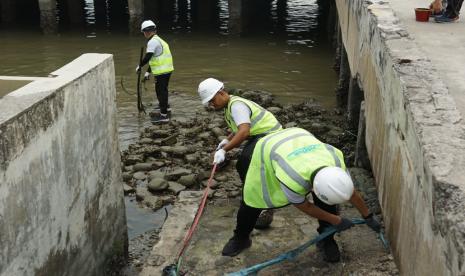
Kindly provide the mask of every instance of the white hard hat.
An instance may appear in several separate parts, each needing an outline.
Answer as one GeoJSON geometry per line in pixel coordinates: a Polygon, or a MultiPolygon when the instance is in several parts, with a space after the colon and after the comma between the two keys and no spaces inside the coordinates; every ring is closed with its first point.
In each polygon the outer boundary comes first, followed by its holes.
{"type": "Polygon", "coordinates": [[[203,81],[199,84],[198,91],[200,97],[203,105],[208,105],[208,103],[215,95],[218,92],[224,87],[224,84],[218,80],[213,78],[208,78],[203,81]]]}
{"type": "Polygon", "coordinates": [[[155,30],[156,28],[156,24],[151,20],[145,20],[147,21],[143,21],[141,25],[141,32],[155,30]]]}
{"type": "Polygon", "coordinates": [[[351,197],[354,191],[354,187],[352,179],[346,171],[338,167],[323,167],[315,176],[313,183],[313,190],[317,197],[321,200],[327,204],[331,205],[338,204],[348,201],[351,197]]]}

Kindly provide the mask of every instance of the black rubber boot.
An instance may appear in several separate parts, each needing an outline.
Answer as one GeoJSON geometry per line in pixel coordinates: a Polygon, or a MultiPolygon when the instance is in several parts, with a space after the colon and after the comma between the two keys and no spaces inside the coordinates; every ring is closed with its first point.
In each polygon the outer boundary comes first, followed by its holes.
{"type": "Polygon", "coordinates": [[[228,256],[232,257],[237,255],[243,251],[244,250],[251,246],[252,242],[250,238],[242,239],[244,238],[239,238],[238,236],[234,235],[227,243],[224,247],[222,251],[222,255],[224,256],[228,256]]]}
{"type": "Polygon", "coordinates": [[[259,229],[265,229],[269,228],[273,220],[274,210],[270,209],[266,210],[263,210],[260,214],[255,224],[254,228],[259,229]]]}
{"type": "Polygon", "coordinates": [[[317,247],[322,251],[324,256],[324,260],[332,263],[339,262],[340,258],[340,252],[337,244],[333,237],[334,236],[330,236],[317,243],[317,247]]]}

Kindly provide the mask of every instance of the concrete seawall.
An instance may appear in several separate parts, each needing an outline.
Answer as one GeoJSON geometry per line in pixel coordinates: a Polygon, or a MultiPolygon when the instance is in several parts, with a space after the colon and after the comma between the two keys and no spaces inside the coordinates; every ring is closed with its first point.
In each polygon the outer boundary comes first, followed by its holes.
{"type": "Polygon", "coordinates": [[[357,76],[365,96],[366,144],[377,184],[387,231],[395,257],[402,275],[465,275],[465,176],[461,173],[465,167],[465,136],[462,116],[457,110],[446,86],[435,71],[434,66],[419,49],[414,40],[404,29],[386,1],[336,0],[343,43],[346,49],[352,77],[357,76]]]}
{"type": "Polygon", "coordinates": [[[123,194],[121,182],[120,158],[117,134],[114,69],[112,56],[107,54],[85,54],[51,74],[50,78],[37,79],[0,99],[0,275],[103,275],[105,267],[113,256],[126,254],[127,238],[123,194]]]}

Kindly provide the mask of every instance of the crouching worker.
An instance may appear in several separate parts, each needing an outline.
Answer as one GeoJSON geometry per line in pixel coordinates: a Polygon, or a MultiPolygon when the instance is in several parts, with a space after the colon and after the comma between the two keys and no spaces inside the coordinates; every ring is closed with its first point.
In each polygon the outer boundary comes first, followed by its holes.
{"type": "MultiPolygon", "coordinates": [[[[317,231],[322,234],[328,226],[334,226],[339,233],[353,226],[352,221],[338,215],[337,204],[349,201],[356,207],[366,222],[374,231],[379,232],[381,227],[374,215],[370,213],[362,198],[355,190],[350,176],[346,171],[342,152],[330,145],[321,142],[306,130],[298,128],[290,128],[265,136],[257,142],[247,174],[243,191],[243,200],[237,215],[237,222],[233,237],[225,245],[222,254],[228,256],[235,256],[251,245],[250,234],[261,210],[279,208],[292,204],[301,211],[318,220],[319,224],[317,231]],[[306,198],[311,192],[314,203],[310,203],[306,198]]],[[[340,258],[339,248],[334,239],[333,234],[318,244],[328,262],[337,262],[340,258]]]]}
{"type": "MultiPolygon", "coordinates": [[[[237,96],[230,96],[224,89],[224,84],[218,80],[213,78],[208,78],[199,84],[198,91],[202,104],[210,106],[217,110],[224,110],[224,117],[227,124],[232,132],[227,138],[222,140],[218,145],[214,157],[214,162],[218,164],[224,162],[226,152],[238,147],[245,141],[247,141],[243,147],[237,161],[236,168],[243,184],[247,173],[255,145],[259,139],[268,134],[281,130],[283,128],[274,115],[254,102],[237,96]]],[[[268,228],[273,219],[273,210],[267,210],[261,213],[255,224],[255,228],[260,229],[268,228]]]]}

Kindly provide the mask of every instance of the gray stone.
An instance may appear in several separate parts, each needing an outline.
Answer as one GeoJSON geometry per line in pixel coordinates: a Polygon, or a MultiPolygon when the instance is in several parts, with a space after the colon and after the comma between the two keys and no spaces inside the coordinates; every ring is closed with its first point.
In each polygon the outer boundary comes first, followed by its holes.
{"type": "Polygon", "coordinates": [[[171,146],[176,144],[177,142],[177,136],[179,135],[175,134],[173,135],[172,135],[162,140],[161,143],[164,146],[171,146]]]}
{"type": "Polygon", "coordinates": [[[150,171],[149,174],[149,180],[152,180],[156,178],[164,178],[165,173],[159,170],[153,170],[155,171],[150,171]]]}
{"type": "Polygon", "coordinates": [[[155,178],[150,181],[147,187],[150,192],[155,192],[162,191],[168,188],[169,185],[167,181],[162,178],[155,178]]]}
{"type": "Polygon", "coordinates": [[[193,153],[195,154],[189,154],[185,156],[186,163],[187,161],[189,164],[193,164],[197,163],[200,157],[201,156],[197,153],[193,153]]]}
{"type": "MultiPolygon", "coordinates": [[[[219,186],[219,182],[218,182],[214,179],[211,180],[210,188],[215,189],[219,186]]],[[[208,181],[208,180],[205,181],[201,184],[205,187],[207,187],[208,181]]]]}
{"type": "Polygon", "coordinates": [[[138,163],[144,162],[144,156],[142,154],[139,154],[135,155],[129,155],[124,158],[124,163],[126,166],[131,165],[138,163]]]}
{"type": "Polygon", "coordinates": [[[168,189],[172,192],[176,194],[177,194],[182,191],[186,189],[187,188],[183,185],[179,184],[180,183],[169,181],[171,182],[168,182],[169,185],[168,189]]]}
{"type": "Polygon", "coordinates": [[[134,192],[135,190],[134,188],[124,183],[123,184],[123,188],[124,194],[128,194],[134,192]]]}
{"type": "Polygon", "coordinates": [[[201,139],[209,139],[211,136],[212,135],[208,132],[204,132],[200,134],[197,136],[197,137],[201,139]]]}
{"type": "Polygon", "coordinates": [[[271,106],[273,107],[268,107],[267,110],[272,113],[275,114],[279,113],[282,109],[279,107],[271,106]]]}
{"type": "Polygon", "coordinates": [[[169,130],[157,129],[151,129],[151,137],[154,138],[165,138],[169,136],[170,135],[170,131],[169,130]]]}
{"type": "Polygon", "coordinates": [[[134,171],[138,172],[139,171],[149,171],[153,168],[151,163],[138,163],[133,166],[134,171]]]}
{"type": "Polygon", "coordinates": [[[229,197],[234,198],[239,196],[240,194],[241,196],[241,191],[239,190],[233,190],[232,192],[231,190],[228,194],[229,197]]]}
{"type": "Polygon", "coordinates": [[[152,195],[148,195],[144,200],[144,205],[148,207],[155,211],[156,210],[161,209],[159,208],[163,207],[163,202],[159,197],[152,195]]]}
{"type": "Polygon", "coordinates": [[[153,163],[152,161],[152,166],[155,168],[159,168],[164,166],[165,164],[165,162],[161,161],[154,161],[153,163]]]}
{"type": "Polygon", "coordinates": [[[225,175],[217,175],[219,176],[215,176],[214,179],[220,182],[226,182],[228,179],[229,178],[225,175]]]}
{"type": "Polygon", "coordinates": [[[141,201],[146,200],[144,199],[151,195],[146,188],[136,188],[136,199],[137,201],[141,201]]]}
{"type": "Polygon", "coordinates": [[[221,128],[217,127],[213,127],[215,128],[211,128],[213,129],[211,130],[217,138],[218,138],[225,135],[224,131],[221,128]]]}
{"type": "Polygon", "coordinates": [[[149,138],[144,138],[140,139],[139,143],[142,144],[151,144],[153,143],[153,139],[149,138]]]}
{"type": "Polygon", "coordinates": [[[284,125],[286,126],[283,127],[287,128],[296,127],[298,124],[296,122],[292,121],[293,122],[290,122],[284,125]]]}
{"type": "Polygon", "coordinates": [[[176,146],[172,148],[172,154],[175,156],[184,156],[189,152],[189,148],[185,146],[176,146]]]}
{"type": "Polygon", "coordinates": [[[177,168],[173,170],[166,173],[164,177],[166,180],[171,181],[176,181],[182,176],[192,174],[192,171],[188,169],[182,168],[177,168]]]}
{"type": "Polygon", "coordinates": [[[143,180],[147,178],[147,175],[143,172],[137,172],[133,174],[133,178],[137,180],[143,180]]]}
{"type": "Polygon", "coordinates": [[[197,184],[197,176],[194,174],[188,174],[190,175],[185,175],[180,177],[177,182],[185,186],[186,187],[190,187],[196,184],[197,184]]]}
{"type": "Polygon", "coordinates": [[[122,174],[122,178],[124,182],[127,182],[131,180],[132,178],[132,174],[128,172],[123,172],[122,174]]]}

